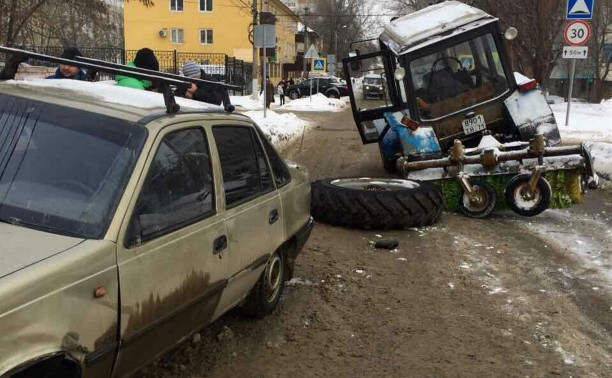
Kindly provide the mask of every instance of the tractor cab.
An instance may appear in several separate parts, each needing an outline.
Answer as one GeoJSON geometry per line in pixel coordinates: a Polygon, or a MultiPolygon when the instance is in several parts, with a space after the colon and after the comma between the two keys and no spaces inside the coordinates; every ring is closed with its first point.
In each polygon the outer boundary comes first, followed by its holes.
{"type": "MultiPolygon", "coordinates": [[[[583,182],[593,186],[598,182],[592,167],[592,161],[584,146],[558,147],[561,139],[554,115],[536,81],[514,72],[506,53],[506,41],[516,38],[518,31],[513,27],[501,33],[498,19],[477,8],[455,1],[447,1],[390,21],[376,40],[352,42],[351,46],[358,44],[363,53],[356,49],[343,60],[344,75],[348,80],[353,116],[363,144],[378,143],[385,171],[400,173],[404,178],[422,180],[453,180],[461,184],[461,191],[470,194],[460,201],[468,208],[487,203],[486,212],[473,211],[471,215],[489,213],[493,207],[479,195],[483,190],[475,190],[469,179],[497,178],[509,180],[524,172],[532,172],[529,187],[522,199],[535,198],[536,185],[550,172],[561,174],[578,171],[582,173],[583,182]]],[[[539,199],[532,214],[544,207],[539,199]]]]}
{"type": "MultiPolygon", "coordinates": [[[[385,113],[397,113],[397,117],[409,119],[414,126],[429,127],[434,131],[441,153],[447,151],[456,139],[468,147],[478,146],[485,129],[501,142],[528,141],[539,132],[544,133],[549,147],[560,143],[560,137],[553,114],[541,92],[537,91],[535,81],[517,82],[515,76],[523,77],[513,72],[505,50],[504,33],[500,32],[498,19],[479,9],[454,1],[447,1],[391,21],[377,40],[379,51],[366,54],[353,53],[344,61],[345,75],[350,78],[351,99],[355,118],[363,143],[378,143],[382,146],[393,122],[389,122],[385,117],[385,113]],[[378,98],[365,89],[370,77],[380,76],[382,87],[378,98]],[[529,110],[522,107],[523,103],[530,103],[529,110]]],[[[397,157],[407,152],[417,158],[421,151],[402,151],[397,144],[393,154],[397,157]]],[[[516,36],[516,29],[505,34],[509,39],[516,36]]]]}

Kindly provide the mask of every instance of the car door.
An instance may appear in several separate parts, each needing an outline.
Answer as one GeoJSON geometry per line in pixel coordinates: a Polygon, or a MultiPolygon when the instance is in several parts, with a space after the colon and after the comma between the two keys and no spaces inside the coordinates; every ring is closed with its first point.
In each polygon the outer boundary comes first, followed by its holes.
{"type": "Polygon", "coordinates": [[[128,375],[202,325],[212,321],[224,288],[227,262],[224,258],[226,243],[226,227],[216,195],[219,189],[214,185],[218,177],[217,167],[211,158],[208,137],[203,127],[198,124],[181,124],[165,128],[156,139],[133,197],[121,233],[118,251],[121,304],[120,349],[114,372],[115,376],[128,375]]]}
{"type": "Polygon", "coordinates": [[[226,258],[228,265],[228,284],[221,300],[220,311],[222,312],[239,302],[256,283],[269,257],[285,240],[280,197],[276,190],[269,164],[258,136],[253,126],[247,123],[234,123],[213,125],[212,132],[219,157],[223,181],[223,196],[228,239],[228,251],[226,258]]]}

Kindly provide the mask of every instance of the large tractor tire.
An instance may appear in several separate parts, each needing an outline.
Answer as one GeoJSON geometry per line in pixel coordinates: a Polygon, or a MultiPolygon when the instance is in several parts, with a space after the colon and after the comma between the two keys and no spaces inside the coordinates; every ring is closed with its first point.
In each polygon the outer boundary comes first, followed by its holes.
{"type": "Polygon", "coordinates": [[[437,187],[429,183],[398,179],[345,178],[343,179],[324,179],[314,182],[312,186],[312,215],[318,221],[338,226],[366,229],[403,229],[426,226],[435,223],[438,219],[444,206],[443,195],[437,187]]]}

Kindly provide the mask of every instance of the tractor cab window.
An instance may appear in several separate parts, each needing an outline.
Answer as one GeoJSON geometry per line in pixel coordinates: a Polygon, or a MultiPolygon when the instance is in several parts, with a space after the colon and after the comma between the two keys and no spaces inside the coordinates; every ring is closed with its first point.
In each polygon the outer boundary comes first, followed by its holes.
{"type": "Polygon", "coordinates": [[[436,52],[410,62],[410,72],[421,120],[434,120],[487,101],[502,95],[508,91],[508,85],[501,60],[493,38],[491,34],[487,34],[436,52]]]}

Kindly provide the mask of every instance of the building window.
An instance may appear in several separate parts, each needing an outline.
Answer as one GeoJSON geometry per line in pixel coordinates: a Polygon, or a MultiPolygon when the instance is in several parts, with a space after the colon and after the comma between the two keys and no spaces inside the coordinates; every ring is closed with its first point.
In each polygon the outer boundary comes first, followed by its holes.
{"type": "Polygon", "coordinates": [[[200,44],[205,45],[212,45],[213,43],[213,30],[211,29],[200,29],[200,44]]]}
{"type": "Polygon", "coordinates": [[[212,12],[213,10],[213,0],[199,0],[199,8],[200,12],[212,12]]]}
{"type": "Polygon", "coordinates": [[[184,30],[182,29],[171,29],[171,43],[176,44],[183,44],[184,42],[184,30]]]}
{"type": "Polygon", "coordinates": [[[184,0],[170,0],[170,7],[171,11],[176,12],[182,12],[184,9],[184,0]]]}

